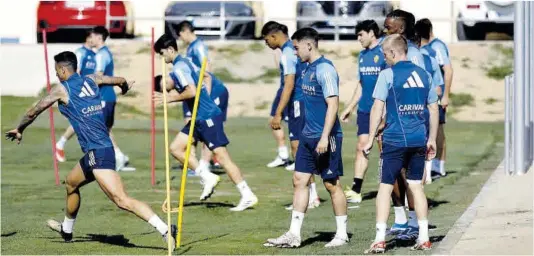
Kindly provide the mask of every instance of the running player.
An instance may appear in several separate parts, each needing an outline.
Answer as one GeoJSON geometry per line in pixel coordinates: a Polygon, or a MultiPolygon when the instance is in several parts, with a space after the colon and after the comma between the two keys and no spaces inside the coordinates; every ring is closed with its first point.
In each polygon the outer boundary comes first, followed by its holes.
{"type": "Polygon", "coordinates": [[[336,236],[324,247],[336,247],[348,243],[347,226],[347,202],[340,183],[339,177],[343,175],[342,151],[342,135],[341,126],[337,114],[339,103],[339,81],[337,72],[332,63],[321,55],[318,46],[319,35],[316,30],[309,28],[303,28],[295,32],[292,37],[297,54],[299,58],[309,64],[303,76],[302,86],[306,117],[304,127],[302,131],[296,157],[296,167],[293,176],[294,192],[292,217],[289,231],[277,238],[268,239],[264,246],[287,247],[299,247],[301,243],[301,228],[309,199],[308,184],[313,174],[320,174],[326,188],[329,192],[332,200],[337,227],[336,236]]]}
{"type": "Polygon", "coordinates": [[[130,197],[126,194],[120,177],[115,170],[115,153],[104,118],[99,86],[120,86],[123,93],[127,92],[132,83],[127,83],[124,78],[103,76],[96,74],[83,77],[76,73],[77,67],[76,55],[71,52],[62,52],[54,57],[56,74],[62,85],[55,86],[47,96],[43,98],[27,112],[18,127],[6,133],[6,138],[21,143],[23,131],[45,110],[58,102],[60,112],[67,118],[74,129],[82,150],[85,154],[67,176],[65,182],[67,191],[66,204],[66,214],[63,222],[48,220],[47,224],[50,228],[59,233],[66,242],[72,241],[74,223],[80,207],[80,188],[89,183],[96,180],[106,195],[120,208],[135,214],[156,228],[166,241],[170,239],[174,250],[175,238],[174,227],[170,236],[167,225],[157,216],[147,204],[130,197]]]}
{"type": "MultiPolygon", "coordinates": [[[[273,50],[280,49],[282,53],[279,64],[280,68],[281,77],[280,81],[282,90],[278,104],[276,107],[275,114],[270,121],[271,129],[276,130],[281,129],[282,115],[287,106],[288,118],[289,135],[291,143],[291,150],[294,160],[298,147],[300,138],[304,123],[304,110],[302,90],[302,75],[308,63],[303,62],[295,54],[293,43],[289,38],[286,26],[274,21],[269,21],[262,27],[262,35],[267,45],[273,50]]],[[[317,194],[314,176],[311,177],[310,184],[310,194],[308,208],[314,208],[320,206],[320,201],[317,194]]],[[[294,163],[285,168],[294,172],[294,163]]],[[[292,205],[286,209],[292,210],[292,205]]]]}
{"type": "Polygon", "coordinates": [[[438,89],[441,93],[439,94],[440,98],[439,110],[440,114],[437,141],[437,158],[433,159],[432,174],[433,178],[446,176],[445,162],[446,160],[446,139],[444,131],[444,126],[446,122],[446,110],[449,104],[449,99],[453,76],[453,72],[452,65],[450,61],[448,48],[444,42],[434,36],[433,31],[432,24],[429,19],[424,18],[416,22],[415,28],[421,39],[421,46],[429,52],[430,56],[436,58],[445,81],[445,84],[438,89]]]}
{"type": "Polygon", "coordinates": [[[385,238],[387,221],[390,207],[389,198],[393,190],[393,184],[401,175],[401,169],[407,169],[406,176],[410,190],[413,194],[420,232],[416,243],[411,249],[416,250],[429,250],[432,246],[428,236],[427,202],[422,185],[425,157],[431,158],[435,156],[435,141],[438,123],[438,115],[437,96],[430,74],[407,59],[408,43],[406,39],[400,35],[391,35],[386,38],[383,44],[384,53],[386,60],[391,67],[380,73],[373,95],[375,99],[371,112],[370,123],[370,140],[364,148],[364,153],[369,154],[373,144],[374,136],[380,123],[384,108],[387,108],[386,119],[386,127],[383,133],[383,139],[381,181],[376,201],[376,237],[370,248],[364,253],[383,253],[386,248],[385,238]],[[428,135],[424,111],[428,108],[430,115],[430,125],[428,135]]]}
{"type": "Polygon", "coordinates": [[[358,127],[358,133],[357,131],[358,140],[355,163],[355,174],[352,187],[344,191],[348,202],[353,203],[359,203],[362,201],[361,190],[364,177],[368,167],[368,159],[362,154],[363,146],[367,145],[369,138],[369,114],[373,103],[372,94],[380,71],[386,68],[387,65],[383,56],[382,48],[380,46],[377,38],[379,35],[379,28],[377,23],[372,20],[366,20],[357,24],[355,32],[359,41],[364,49],[359,53],[359,69],[357,73],[357,78],[358,82],[353,95],[348,105],[342,113],[340,118],[342,122],[347,122],[355,107],[358,106],[356,123],[358,127]]]}
{"type": "MultiPolygon", "coordinates": [[[[206,89],[203,88],[200,95],[198,109],[193,137],[195,141],[202,141],[214,154],[231,179],[236,185],[241,195],[241,199],[238,205],[230,209],[232,211],[242,211],[257,204],[258,200],[243,178],[240,170],[231,159],[226,147],[229,142],[224,132],[222,112],[208,95],[206,89]]],[[[156,42],[154,46],[156,52],[163,56],[166,63],[173,63],[173,69],[166,81],[167,91],[170,91],[166,103],[181,101],[192,109],[194,104],[198,79],[198,75],[195,71],[194,65],[186,58],[179,56],[177,43],[172,36],[166,35],[162,35],[156,42]]],[[[210,172],[209,168],[199,165],[198,161],[194,156],[190,156],[189,161],[189,165],[201,179],[201,183],[204,185],[200,200],[207,200],[213,193],[220,180],[220,177],[210,172]]],[[[190,124],[190,122],[188,122],[174,140],[170,146],[170,152],[176,159],[182,163],[185,161],[185,156],[190,124]]],[[[160,81],[156,81],[156,87],[157,91],[161,91],[161,76],[160,81]]],[[[163,103],[160,95],[156,95],[155,99],[159,104],[163,103]]]]}

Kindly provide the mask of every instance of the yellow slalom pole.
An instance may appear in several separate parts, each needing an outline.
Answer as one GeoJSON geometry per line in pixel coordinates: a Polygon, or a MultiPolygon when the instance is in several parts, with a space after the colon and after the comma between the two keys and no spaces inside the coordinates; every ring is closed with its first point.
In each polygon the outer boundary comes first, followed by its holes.
{"type": "MultiPolygon", "coordinates": [[[[166,64],[164,58],[162,58],[162,87],[163,99],[164,121],[164,132],[165,144],[164,142],[165,148],[165,159],[166,181],[166,203],[167,209],[170,209],[171,200],[170,197],[170,178],[169,157],[168,148],[169,142],[168,129],[167,106],[167,101],[166,70],[166,64]]],[[[167,211],[167,223],[169,235],[171,234],[171,211],[167,211]]],[[[167,238],[168,248],[168,256],[172,255],[171,245],[171,240],[167,238]]]]}
{"type": "Polygon", "coordinates": [[[176,243],[176,247],[180,247],[181,245],[182,219],[183,221],[183,207],[185,190],[187,174],[189,157],[190,157],[191,146],[192,142],[198,107],[201,90],[207,62],[207,58],[203,58],[202,64],[196,91],[193,109],[192,115],[190,123],[188,141],[186,149],[186,153],[185,160],[183,164],[183,168],[181,181],[180,194],[178,214],[178,231],[176,243]]]}

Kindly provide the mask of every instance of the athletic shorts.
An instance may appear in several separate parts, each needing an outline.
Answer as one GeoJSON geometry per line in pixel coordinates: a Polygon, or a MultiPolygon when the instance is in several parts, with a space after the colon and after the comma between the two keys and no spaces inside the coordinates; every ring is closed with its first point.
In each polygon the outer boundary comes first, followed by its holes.
{"type": "Polygon", "coordinates": [[[101,148],[89,150],[79,161],[81,167],[87,182],[91,182],[95,180],[94,173],[93,175],[93,170],[98,169],[104,169],[115,170],[116,166],[115,152],[113,147],[108,147],[104,148],[101,148]]]}
{"type": "Polygon", "coordinates": [[[328,151],[320,155],[315,151],[320,138],[310,138],[303,136],[301,136],[296,156],[295,171],[320,175],[323,180],[329,180],[336,179],[341,176],[343,176],[342,150],[342,137],[330,136],[329,139],[328,151]]]}
{"type": "MultiPolygon", "coordinates": [[[[196,120],[195,124],[193,136],[195,142],[199,141],[204,143],[212,151],[219,147],[223,147],[229,144],[229,140],[225,134],[223,124],[223,115],[221,114],[210,119],[204,120],[196,120]]],[[[191,123],[191,120],[182,128],[181,132],[189,136],[189,131],[191,123]]]]}
{"type": "Polygon", "coordinates": [[[403,168],[407,170],[406,176],[408,181],[414,181],[419,182],[423,179],[426,154],[426,146],[418,147],[397,147],[383,142],[383,146],[381,156],[382,165],[380,171],[381,183],[393,185],[399,176],[400,178],[400,173],[403,168]]]}
{"type": "Polygon", "coordinates": [[[294,100],[296,101],[293,101],[288,109],[289,114],[288,123],[289,133],[289,137],[290,141],[298,141],[301,136],[302,129],[304,128],[304,109],[303,102],[298,100],[294,100]]]}
{"type": "MultiPolygon", "coordinates": [[[[272,117],[275,115],[276,111],[277,108],[280,101],[281,96],[283,89],[284,88],[279,88],[274,99],[271,107],[271,111],[270,116],[272,117]]],[[[282,114],[282,118],[284,121],[288,121],[288,108],[286,107],[283,112],[282,114]]]]}
{"type": "Polygon", "coordinates": [[[365,134],[369,134],[370,114],[371,113],[360,112],[362,111],[357,111],[357,118],[356,122],[358,127],[357,136],[359,136],[365,134]]]}
{"type": "MultiPolygon", "coordinates": [[[[228,107],[229,95],[228,91],[225,87],[225,89],[218,94],[219,95],[211,94],[210,96],[215,103],[223,113],[223,121],[226,121],[227,117],[227,111],[228,107]]],[[[183,114],[184,118],[191,118],[192,116],[192,111],[190,110],[188,105],[182,103],[183,114]]]]}
{"type": "Polygon", "coordinates": [[[438,106],[439,110],[439,124],[445,124],[446,122],[446,109],[445,109],[440,105],[438,106]]]}
{"type": "Polygon", "coordinates": [[[105,123],[108,129],[110,129],[113,127],[114,123],[114,118],[115,108],[116,102],[112,102],[102,101],[103,112],[105,123]]]}

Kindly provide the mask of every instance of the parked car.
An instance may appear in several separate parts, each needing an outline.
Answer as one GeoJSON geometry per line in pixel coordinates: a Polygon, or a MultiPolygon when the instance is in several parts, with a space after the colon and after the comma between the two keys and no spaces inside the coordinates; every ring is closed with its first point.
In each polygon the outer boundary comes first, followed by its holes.
{"type": "MultiPolygon", "coordinates": [[[[83,31],[96,26],[106,26],[106,1],[40,1],[38,6],[37,15],[37,38],[38,42],[42,42],[41,28],[46,28],[46,33],[57,33],[67,31],[69,34],[76,31],[83,31]]],[[[134,32],[133,22],[110,20],[109,29],[111,36],[118,37],[132,36],[134,32]]],[[[128,16],[128,7],[126,3],[122,1],[110,1],[110,16],[128,16]]]]}
{"type": "Polygon", "coordinates": [[[336,32],[336,24],[338,34],[343,35],[354,36],[354,30],[357,22],[355,18],[374,18],[381,17],[377,22],[382,27],[386,15],[394,8],[388,1],[299,1],[297,5],[297,17],[317,18],[317,21],[297,21],[297,28],[307,27],[311,27],[317,30],[322,36],[333,36],[336,32]],[[336,13],[336,8],[339,19],[335,19],[336,13]]]}
{"type": "Polygon", "coordinates": [[[516,1],[468,1],[470,2],[460,3],[458,17],[468,19],[477,19],[477,21],[468,20],[464,21],[458,21],[457,26],[458,36],[459,40],[484,40],[487,33],[490,32],[501,32],[513,36],[513,23],[515,7],[514,2],[516,1]],[[504,19],[508,19],[508,21],[503,21],[504,19]],[[502,19],[499,22],[498,19],[502,19]]]}
{"type": "MultiPolygon", "coordinates": [[[[187,20],[191,21],[195,29],[195,33],[199,36],[205,39],[214,38],[219,38],[222,33],[228,39],[253,39],[254,37],[256,23],[254,20],[246,21],[237,21],[225,20],[222,32],[221,30],[221,2],[217,1],[201,2],[203,1],[193,2],[189,1],[183,2],[174,1],[169,3],[165,11],[165,18],[176,16],[181,17],[187,17],[187,20]]],[[[230,16],[246,17],[255,18],[252,8],[244,2],[224,2],[225,13],[225,17],[230,16]]],[[[170,34],[177,38],[176,27],[182,20],[165,20],[165,33],[170,34]]]]}

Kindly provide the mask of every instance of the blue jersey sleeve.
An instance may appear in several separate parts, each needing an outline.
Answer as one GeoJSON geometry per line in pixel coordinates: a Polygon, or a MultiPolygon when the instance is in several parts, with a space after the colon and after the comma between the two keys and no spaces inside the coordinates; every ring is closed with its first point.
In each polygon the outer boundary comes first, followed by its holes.
{"type": "Polygon", "coordinates": [[[391,88],[393,80],[393,74],[392,70],[389,68],[380,72],[375,87],[373,94],[373,98],[378,99],[385,102],[388,96],[389,90],[391,88]]]}
{"type": "Polygon", "coordinates": [[[297,57],[294,53],[293,49],[289,47],[286,47],[283,51],[281,56],[280,61],[282,68],[283,74],[285,75],[296,74],[296,68],[298,61],[297,57]]]}
{"type": "Polygon", "coordinates": [[[431,57],[430,57],[432,65],[433,74],[433,78],[432,76],[434,86],[440,86],[444,85],[444,82],[443,77],[441,73],[439,65],[436,59],[431,57]]]}
{"type": "MultiPolygon", "coordinates": [[[[430,89],[427,100],[427,103],[430,104],[434,103],[438,101],[438,96],[436,90],[436,86],[437,86],[433,81],[433,79],[427,71],[428,77],[428,81],[430,89]]],[[[438,73],[440,72],[436,72],[434,73],[438,73]]]]}
{"type": "Polygon", "coordinates": [[[192,70],[186,65],[181,63],[177,63],[173,68],[172,72],[170,73],[170,77],[172,78],[176,88],[179,93],[183,92],[188,85],[194,85],[195,83],[192,77],[192,70]]]}
{"type": "Polygon", "coordinates": [[[111,57],[108,53],[107,51],[98,51],[95,58],[96,58],[96,67],[95,72],[104,72],[106,68],[111,62],[112,61],[111,57]]]}
{"type": "Polygon", "coordinates": [[[448,50],[445,44],[441,42],[436,43],[432,44],[432,49],[434,49],[436,53],[436,59],[439,65],[441,66],[450,64],[449,53],[448,55],[448,50]]]}
{"type": "Polygon", "coordinates": [[[339,96],[339,80],[337,72],[333,66],[326,63],[322,63],[317,66],[316,73],[318,83],[321,85],[324,98],[327,98],[333,96],[339,96]]]}
{"type": "Polygon", "coordinates": [[[78,69],[81,69],[82,61],[84,54],[84,52],[83,47],[78,48],[75,52],[75,54],[76,56],[78,69]]]}
{"type": "Polygon", "coordinates": [[[207,61],[209,62],[208,51],[207,47],[203,44],[202,43],[198,43],[194,48],[194,54],[198,60],[199,64],[199,68],[201,67],[203,59],[208,57],[207,61]]]}

